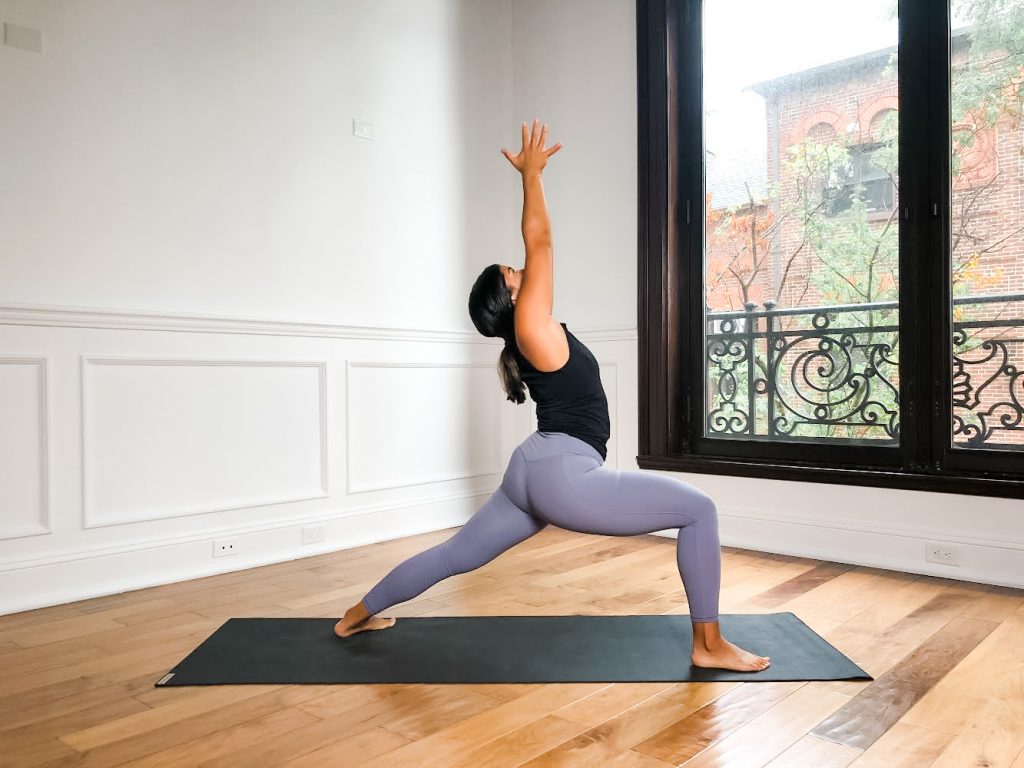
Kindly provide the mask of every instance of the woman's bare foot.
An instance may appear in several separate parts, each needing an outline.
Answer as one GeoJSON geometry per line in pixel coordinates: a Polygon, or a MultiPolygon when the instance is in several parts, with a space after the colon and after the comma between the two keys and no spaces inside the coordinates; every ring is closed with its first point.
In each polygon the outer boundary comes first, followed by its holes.
{"type": "Polygon", "coordinates": [[[742,649],[723,639],[719,645],[713,650],[702,648],[694,647],[691,657],[692,664],[699,667],[724,669],[736,671],[760,671],[770,666],[770,658],[756,655],[742,649]]]}
{"type": "Polygon", "coordinates": [[[362,601],[348,609],[342,619],[337,622],[334,629],[335,634],[340,637],[347,637],[358,632],[370,630],[379,630],[389,628],[395,624],[396,619],[371,616],[362,601]]]}
{"type": "Polygon", "coordinates": [[[760,671],[770,666],[770,657],[756,655],[741,648],[724,639],[720,633],[718,622],[694,622],[694,640],[691,661],[693,666],[724,669],[735,671],[760,671]]]}
{"type": "Polygon", "coordinates": [[[374,617],[369,618],[358,624],[347,626],[342,618],[336,625],[334,631],[337,636],[342,637],[347,637],[356,633],[368,630],[379,630],[389,628],[395,624],[396,618],[374,617]]]}

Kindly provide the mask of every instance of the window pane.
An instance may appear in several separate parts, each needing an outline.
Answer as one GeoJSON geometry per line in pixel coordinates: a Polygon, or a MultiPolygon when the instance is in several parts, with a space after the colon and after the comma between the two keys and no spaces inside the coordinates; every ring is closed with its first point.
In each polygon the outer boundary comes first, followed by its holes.
{"type": "Polygon", "coordinates": [[[1024,0],[975,0],[953,3],[951,51],[951,210],[950,221],[952,309],[952,444],[969,448],[1024,449],[1024,224],[1021,213],[1024,185],[1021,115],[1024,78],[1024,0]]]}
{"type": "Polygon", "coordinates": [[[895,1],[875,0],[846,5],[839,22],[832,3],[808,0],[754,3],[747,0],[706,0],[704,7],[705,221],[705,435],[779,441],[823,441],[876,444],[899,442],[897,67],[895,1]]]}

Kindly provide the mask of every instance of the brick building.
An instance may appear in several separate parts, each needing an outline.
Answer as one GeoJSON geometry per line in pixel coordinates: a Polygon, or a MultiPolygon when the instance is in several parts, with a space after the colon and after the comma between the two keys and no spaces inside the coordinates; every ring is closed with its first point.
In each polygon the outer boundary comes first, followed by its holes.
{"type": "MultiPolygon", "coordinates": [[[[764,99],[765,158],[744,157],[739,147],[731,158],[720,152],[707,160],[707,301],[710,312],[795,308],[896,300],[898,296],[898,188],[894,141],[898,103],[895,45],[754,84],[746,88],[764,99]],[[815,242],[833,243],[843,239],[846,262],[816,252],[815,242]],[[847,163],[836,163],[821,153],[844,147],[847,163]],[[851,196],[858,184],[864,213],[853,212],[851,196]],[[871,275],[861,264],[870,257],[875,261],[871,275]]],[[[1021,384],[1005,366],[1024,369],[1024,298],[974,303],[972,298],[1024,293],[1024,137],[1018,112],[1001,115],[991,128],[970,114],[953,127],[953,189],[950,221],[956,321],[986,321],[988,327],[970,329],[967,344],[953,351],[954,398],[962,395],[958,416],[973,424],[985,410],[991,423],[1002,413],[1021,415],[1008,392],[1021,384]],[[980,343],[992,339],[999,341],[998,354],[984,354],[980,343]],[[992,378],[984,392],[979,383],[992,378]]],[[[952,44],[953,68],[971,59],[969,27],[954,30],[952,44]]],[[[985,437],[986,444],[1024,444],[1024,423],[985,437]]],[[[807,328],[811,314],[775,318],[781,329],[807,328]]],[[[1018,94],[1024,79],[1023,67],[1010,86],[1018,94]]],[[[876,313],[869,322],[859,315],[858,323],[884,323],[876,313]]],[[[895,361],[889,379],[898,384],[895,361]]],[[[897,322],[894,310],[887,322],[897,322]]]]}

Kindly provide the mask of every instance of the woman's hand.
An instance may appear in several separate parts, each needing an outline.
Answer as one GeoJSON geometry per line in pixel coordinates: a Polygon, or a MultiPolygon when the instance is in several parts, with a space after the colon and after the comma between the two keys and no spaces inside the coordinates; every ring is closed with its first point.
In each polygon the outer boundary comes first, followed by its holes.
{"type": "Polygon", "coordinates": [[[541,128],[540,120],[535,120],[529,136],[527,132],[527,123],[522,123],[522,148],[518,155],[513,156],[507,149],[502,148],[501,151],[517,170],[525,176],[533,174],[539,175],[545,166],[548,158],[558,151],[562,146],[559,142],[550,148],[545,148],[548,128],[546,124],[541,128]]]}

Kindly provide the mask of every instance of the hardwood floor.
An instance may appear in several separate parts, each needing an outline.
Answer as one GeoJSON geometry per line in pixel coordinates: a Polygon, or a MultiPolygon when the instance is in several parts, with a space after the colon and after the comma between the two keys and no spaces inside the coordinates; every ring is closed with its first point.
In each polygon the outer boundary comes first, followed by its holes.
{"type": "MultiPolygon", "coordinates": [[[[268,616],[338,617],[399,561],[452,536],[449,530],[332,554],[0,617],[0,766],[341,766],[443,768],[594,766],[613,768],[749,768],[960,768],[968,766],[1024,768],[1024,591],[734,549],[723,549],[722,613],[793,612],[876,678],[873,682],[566,684],[538,685],[225,686],[153,688],[154,683],[229,617],[268,616]]],[[[583,535],[549,528],[478,570],[438,583],[419,598],[382,613],[387,616],[688,613],[671,539],[649,536],[618,538],[583,535]]]]}

